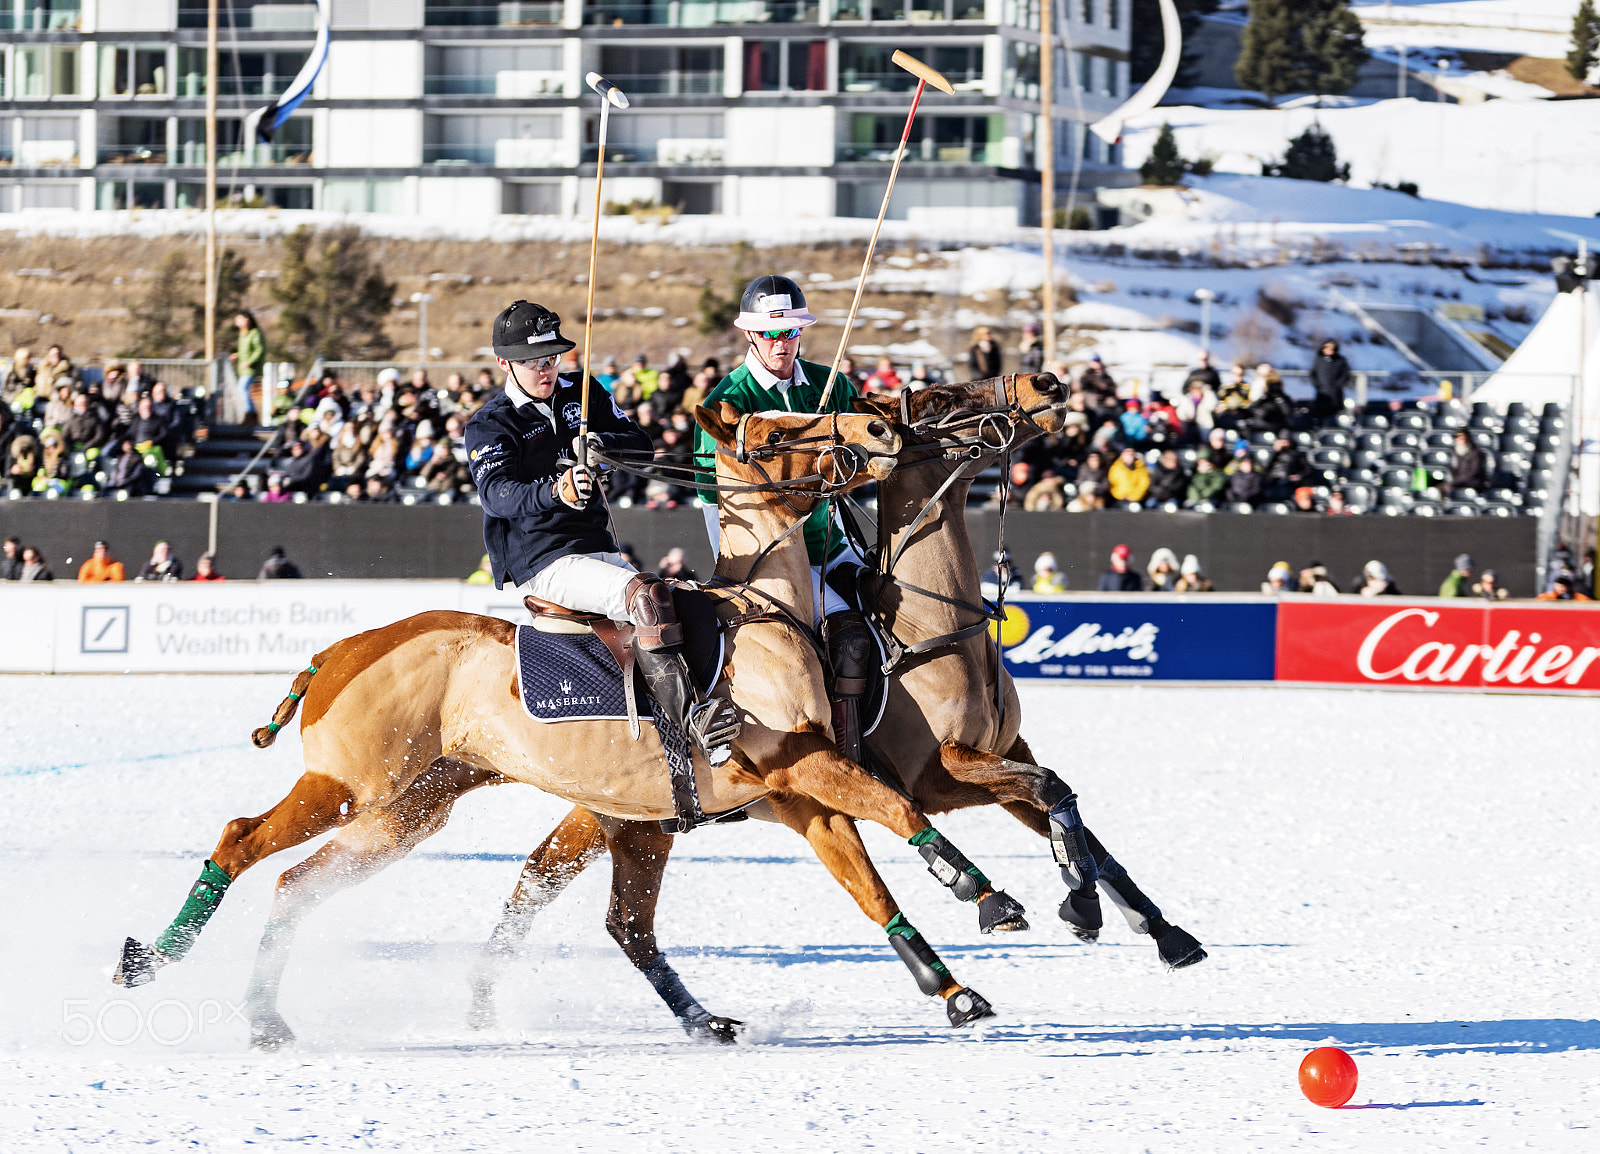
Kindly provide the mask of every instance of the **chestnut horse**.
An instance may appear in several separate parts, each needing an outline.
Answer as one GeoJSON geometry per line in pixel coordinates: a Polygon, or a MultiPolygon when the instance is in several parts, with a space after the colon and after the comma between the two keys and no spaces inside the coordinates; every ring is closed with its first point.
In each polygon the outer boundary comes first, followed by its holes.
{"type": "MultiPolygon", "coordinates": [[[[1036,833],[1051,838],[1053,810],[1059,828],[1057,857],[1071,891],[1060,907],[1060,917],[1080,939],[1097,940],[1101,922],[1096,881],[1101,882],[1135,931],[1155,938],[1162,961],[1175,969],[1202,961],[1206,953],[1189,933],[1169,923],[1077,816],[1074,792],[1052,771],[1037,765],[1020,733],[1021,709],[1011,677],[999,662],[985,629],[977,569],[963,513],[972,477],[997,456],[1060,426],[1061,385],[1052,374],[1038,374],[927,388],[906,397],[907,444],[901,464],[879,488],[879,551],[888,575],[869,578],[867,596],[882,615],[886,627],[909,651],[955,635],[960,638],[910,655],[891,682],[885,712],[868,745],[926,811],[935,812],[999,803],[1036,833]]],[[[474,971],[471,1024],[481,1028],[494,1022],[493,985],[539,912],[606,848],[593,815],[576,807],[530,856],[474,971]]],[[[869,916],[882,925],[899,912],[849,821],[832,821],[801,829],[820,858],[869,916]]],[[[1016,917],[979,922],[982,933],[1028,928],[1018,910],[1016,917]]],[[[861,406],[892,419],[894,406],[861,401],[861,406]]],[[[771,798],[749,811],[764,818],[771,798]]]]}
{"type": "MultiPolygon", "coordinates": [[[[513,626],[497,619],[433,611],[341,641],[317,656],[255,741],[265,747],[304,699],[301,732],[307,771],[285,799],[265,814],[230,822],[178,916],[152,949],[130,938],[114,981],[135,986],[187,952],[233,880],[261,858],[339,828],[339,835],[280,879],[249,994],[252,1043],[271,1049],[294,1038],[276,1008],[277,989],[297,921],[326,897],[388,865],[442,825],[454,798],[477,786],[516,780],[589,809],[615,860],[608,928],[689,1031],[731,1041],[734,1021],[712,1017],[691,997],[654,945],[653,913],[671,837],[647,824],[675,815],[660,743],[652,733],[631,741],[625,721],[532,722],[521,707],[513,626]]],[[[745,724],[733,758],[720,767],[694,761],[697,790],[708,813],[740,809],[776,790],[800,808],[827,797],[830,810],[878,822],[914,843],[960,898],[991,902],[1003,896],[929,824],[915,804],[838,755],[827,735],[828,705],[816,652],[785,616],[810,619],[810,576],[797,526],[821,496],[889,475],[901,442],[876,415],[810,417],[792,414],[739,415],[726,405],[720,414],[696,413],[719,443],[719,475],[748,491],[731,494],[725,519],[732,548],[763,559],[740,604],[724,604],[721,615],[745,619],[727,632],[727,688],[745,724]],[[774,612],[750,613],[752,597],[774,612]]],[[[949,1004],[974,1018],[989,1012],[982,998],[950,981],[949,1004]]]]}

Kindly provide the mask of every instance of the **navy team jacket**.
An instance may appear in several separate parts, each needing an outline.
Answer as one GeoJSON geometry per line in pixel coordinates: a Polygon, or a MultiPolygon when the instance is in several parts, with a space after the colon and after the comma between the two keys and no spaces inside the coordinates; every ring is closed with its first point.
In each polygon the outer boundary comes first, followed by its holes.
{"type": "MultiPolygon", "coordinates": [[[[557,462],[571,456],[571,446],[580,424],[581,392],[575,375],[558,377],[556,390],[546,402],[556,417],[554,426],[529,399],[518,407],[507,389],[496,393],[468,422],[464,434],[471,470],[484,512],[484,541],[492,563],[496,586],[525,583],[551,563],[567,554],[615,551],[605,500],[598,490],[584,510],[571,509],[554,494],[553,485],[568,467],[557,462]]],[[[651,451],[650,437],[620,411],[598,382],[590,381],[590,429],[608,450],[651,451]]]]}

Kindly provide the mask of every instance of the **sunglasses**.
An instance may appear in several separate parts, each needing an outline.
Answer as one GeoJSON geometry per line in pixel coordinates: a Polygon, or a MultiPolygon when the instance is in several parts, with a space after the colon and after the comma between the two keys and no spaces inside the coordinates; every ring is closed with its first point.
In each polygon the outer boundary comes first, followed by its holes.
{"type": "Polygon", "coordinates": [[[559,355],[552,355],[540,358],[518,361],[513,363],[538,371],[555,367],[559,362],[559,355]]]}
{"type": "Polygon", "coordinates": [[[769,341],[779,341],[796,339],[800,334],[801,330],[800,326],[791,328],[761,331],[758,335],[769,341]]]}

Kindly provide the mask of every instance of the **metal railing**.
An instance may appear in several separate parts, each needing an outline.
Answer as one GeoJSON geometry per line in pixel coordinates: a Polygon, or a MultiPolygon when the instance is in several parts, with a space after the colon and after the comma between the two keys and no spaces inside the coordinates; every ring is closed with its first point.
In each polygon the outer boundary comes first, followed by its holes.
{"type": "Polygon", "coordinates": [[[543,25],[559,25],[563,20],[564,4],[558,0],[503,0],[497,3],[459,4],[429,0],[425,7],[424,24],[429,27],[464,27],[543,25]]]}
{"type": "MultiPolygon", "coordinates": [[[[1003,163],[1003,146],[999,144],[939,145],[931,141],[908,144],[906,160],[915,162],[990,165],[997,166],[1003,163]]],[[[859,144],[846,144],[838,146],[836,154],[839,161],[891,163],[898,146],[882,144],[863,145],[859,144]]]]}
{"type": "Polygon", "coordinates": [[[720,95],[723,90],[723,75],[721,71],[699,72],[667,71],[643,74],[619,74],[606,77],[631,95],[720,95]]]}
{"type": "Polygon", "coordinates": [[[638,3],[585,3],[583,21],[590,25],[639,24],[684,27],[703,27],[726,24],[762,24],[817,23],[819,19],[818,5],[812,0],[658,0],[638,3]]]}

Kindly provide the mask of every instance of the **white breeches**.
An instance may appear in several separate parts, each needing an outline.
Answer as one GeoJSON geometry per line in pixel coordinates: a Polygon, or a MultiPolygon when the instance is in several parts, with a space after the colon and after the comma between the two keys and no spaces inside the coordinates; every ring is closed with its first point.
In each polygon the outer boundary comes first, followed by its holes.
{"type": "Polygon", "coordinates": [[[513,588],[518,596],[530,594],[580,612],[603,614],[615,621],[630,621],[625,598],[626,586],[638,572],[620,553],[603,552],[591,554],[572,554],[560,558],[544,568],[529,581],[513,588]]]}

